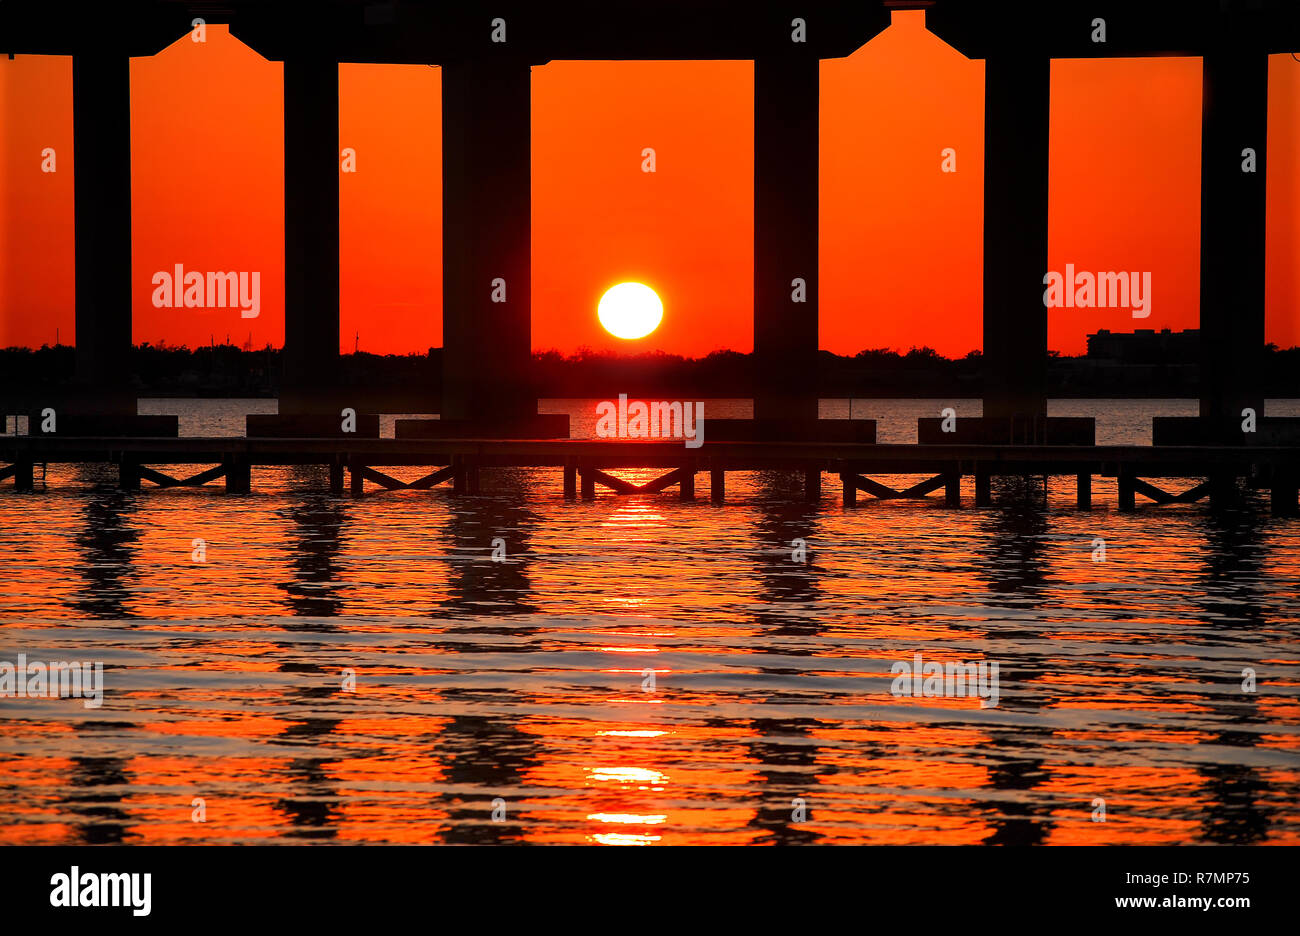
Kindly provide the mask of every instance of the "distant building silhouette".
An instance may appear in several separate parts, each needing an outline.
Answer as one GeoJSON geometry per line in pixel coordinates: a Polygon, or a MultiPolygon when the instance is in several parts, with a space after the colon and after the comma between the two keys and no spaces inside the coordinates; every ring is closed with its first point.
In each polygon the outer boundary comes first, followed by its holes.
{"type": "Polygon", "coordinates": [[[1087,358],[1097,360],[1109,360],[1124,364],[1193,364],[1198,361],[1200,350],[1200,333],[1198,329],[1187,329],[1177,333],[1166,328],[1157,332],[1151,329],[1138,329],[1131,333],[1114,333],[1104,328],[1087,337],[1087,358]]]}

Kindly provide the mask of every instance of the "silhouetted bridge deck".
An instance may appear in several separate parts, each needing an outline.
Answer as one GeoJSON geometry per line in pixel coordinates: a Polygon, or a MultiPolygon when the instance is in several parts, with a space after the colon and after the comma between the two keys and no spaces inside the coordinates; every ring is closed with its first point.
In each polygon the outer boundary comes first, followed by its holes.
{"type": "Polygon", "coordinates": [[[0,481],[12,477],[17,490],[33,491],[35,465],[103,463],[117,465],[122,489],[138,490],[145,481],[161,487],[196,486],[224,478],[229,493],[249,493],[252,467],[323,466],[329,469],[332,494],[343,496],[346,471],[353,496],[364,494],[366,480],[387,490],[425,489],[449,482],[454,493],[477,494],[482,470],[502,468],[561,468],[565,497],[593,498],[598,485],[620,494],[657,493],[676,486],[682,500],[694,500],[696,475],[707,471],[714,503],[725,501],[726,473],[740,471],[789,471],[803,473],[806,499],[820,500],[823,474],[839,477],[845,506],[856,504],[859,492],[884,499],[921,498],[941,489],[949,506],[959,506],[961,477],[974,477],[976,507],[990,506],[993,476],[1072,476],[1077,484],[1077,507],[1090,508],[1093,476],[1117,478],[1120,511],[1135,510],[1137,493],[1156,503],[1184,503],[1210,497],[1214,502],[1233,498],[1238,478],[1270,492],[1274,514],[1296,514],[1300,475],[1300,446],[1155,446],[919,444],[833,444],[818,442],[709,442],[693,450],[678,441],[415,439],[153,438],[14,436],[0,440],[0,481]],[[662,469],[665,474],[641,486],[608,473],[619,469],[662,469]],[[402,481],[378,469],[412,465],[432,469],[415,481],[402,481]],[[1182,493],[1168,493],[1148,479],[1196,479],[1200,482],[1182,493]],[[917,484],[898,490],[870,477],[923,475],[917,484]],[[187,477],[165,474],[158,467],[186,466],[212,466],[187,477]]]}
{"type": "MultiPolygon", "coordinates": [[[[285,320],[279,425],[356,405],[338,379],[340,315],[339,63],[434,65],[440,67],[441,107],[403,115],[412,123],[441,119],[443,362],[439,415],[465,436],[508,425],[513,436],[541,437],[531,374],[533,69],[556,60],[727,60],[753,63],[753,99],[738,103],[753,115],[753,350],[762,380],[754,393],[754,421],[819,427],[816,381],[820,343],[821,63],[853,55],[887,29],[896,10],[924,10],[926,28],[966,58],[983,60],[982,418],[1047,419],[1048,310],[1042,295],[1048,260],[1052,60],[1176,55],[1201,57],[1199,316],[1201,347],[1199,416],[1180,431],[1206,444],[1233,441],[1248,411],[1263,413],[1260,355],[1265,346],[1265,268],[1269,55],[1300,49],[1300,5],[1290,0],[1065,0],[1017,6],[983,0],[800,0],[798,4],[712,0],[659,0],[655,3],[381,0],[140,0],[112,7],[83,0],[0,1],[0,53],[72,56],[76,378],[65,388],[22,387],[0,402],[0,414],[112,415],[122,436],[145,435],[132,383],[132,56],[152,56],[193,32],[195,22],[226,23],[234,37],[282,67],[282,84],[272,92],[283,109],[285,320]]],[[[399,411],[429,412],[411,401],[399,411]]],[[[863,172],[884,171],[867,159],[863,172]]]]}

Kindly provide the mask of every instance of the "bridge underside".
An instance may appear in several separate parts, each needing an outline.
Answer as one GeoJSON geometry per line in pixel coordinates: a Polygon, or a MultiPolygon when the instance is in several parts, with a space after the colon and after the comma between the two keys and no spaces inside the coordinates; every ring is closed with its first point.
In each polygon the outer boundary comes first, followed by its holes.
{"type": "Polygon", "coordinates": [[[75,139],[77,382],[58,399],[25,400],[23,410],[115,416],[120,434],[140,434],[128,380],[131,347],[129,56],[151,55],[188,33],[195,17],[229,23],[232,33],[264,55],[284,62],[286,315],[282,412],[287,435],[295,417],[337,415],[338,295],[338,62],[423,63],[443,66],[444,318],[443,430],[458,434],[566,435],[553,421],[538,420],[531,389],[530,68],[553,59],[741,59],[754,61],[754,349],[759,382],[754,421],[780,436],[791,423],[817,426],[819,62],[851,54],[887,27],[892,9],[925,9],[928,28],[960,51],[986,60],[984,291],[985,415],[1035,425],[1046,419],[1047,312],[1041,298],[1047,243],[1050,66],[1052,57],[1204,56],[1201,277],[1202,395],[1199,419],[1179,434],[1223,443],[1240,442],[1243,408],[1263,414],[1257,363],[1263,347],[1264,213],[1268,53],[1300,47],[1300,5],[1276,0],[1231,4],[1174,0],[1116,3],[1067,0],[1012,14],[1004,4],[951,0],[920,2],[699,3],[678,1],[598,7],[581,2],[432,5],[412,2],[261,3],[248,0],[144,0],[107,17],[100,6],[13,0],[0,5],[0,52],[73,55],[75,139]],[[1256,151],[1256,171],[1241,171],[1244,147],[1256,151]]]}

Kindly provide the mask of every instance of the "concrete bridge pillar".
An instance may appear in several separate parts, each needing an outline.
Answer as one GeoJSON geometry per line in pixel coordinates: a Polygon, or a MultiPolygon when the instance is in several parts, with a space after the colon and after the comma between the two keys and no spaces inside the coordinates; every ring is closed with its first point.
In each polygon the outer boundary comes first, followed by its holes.
{"type": "Polygon", "coordinates": [[[1250,407],[1263,417],[1263,395],[1258,379],[1265,340],[1265,170],[1268,88],[1268,57],[1262,50],[1228,39],[1203,57],[1200,318],[1201,364],[1200,416],[1202,433],[1210,441],[1242,441],[1242,408],[1250,407]]]}
{"type": "Polygon", "coordinates": [[[1046,54],[1019,50],[991,51],[986,59],[984,223],[983,256],[983,353],[985,370],[984,416],[1020,421],[1046,419],[1047,310],[1043,301],[1043,278],[1047,270],[1050,59],[1046,54]]]}
{"type": "Polygon", "coordinates": [[[339,406],[335,385],[339,363],[339,202],[338,65],[332,53],[319,54],[305,49],[284,57],[285,266],[285,320],[284,377],[280,400],[281,415],[337,414],[339,406]]]}
{"type": "Polygon", "coordinates": [[[818,419],[816,358],[818,353],[819,117],[819,57],[796,43],[791,50],[756,58],[754,65],[754,296],[755,420],[801,421],[818,419]]]}
{"type": "Polygon", "coordinates": [[[536,419],[536,393],[530,382],[531,360],[531,70],[528,61],[508,59],[451,63],[443,66],[443,206],[444,298],[442,419],[498,424],[536,419]]]}
{"type": "Polygon", "coordinates": [[[132,251],[130,113],[130,58],[107,41],[102,49],[88,48],[73,55],[75,279],[75,341],[76,387],[66,407],[76,412],[106,416],[132,417],[136,411],[136,399],[130,387],[132,335],[131,302],[132,251]]]}

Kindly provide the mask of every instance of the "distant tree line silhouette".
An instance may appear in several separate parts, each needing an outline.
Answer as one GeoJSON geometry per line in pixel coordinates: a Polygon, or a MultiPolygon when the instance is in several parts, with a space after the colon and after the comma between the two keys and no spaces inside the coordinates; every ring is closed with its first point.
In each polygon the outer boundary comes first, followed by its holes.
{"type": "MultiPolygon", "coordinates": [[[[584,348],[567,355],[553,350],[534,353],[534,384],[537,397],[606,397],[618,393],[667,397],[749,397],[759,379],[752,354],[721,350],[696,359],[658,352],[622,355],[584,348]]],[[[822,397],[979,397],[982,391],[980,351],[948,359],[927,346],[903,352],[872,348],[851,356],[820,352],[816,373],[808,375],[822,397]]],[[[249,350],[223,343],[194,348],[144,344],[132,350],[132,382],[140,396],[275,397],[281,381],[281,352],[275,348],[249,350]]],[[[1049,394],[1058,397],[1195,397],[1199,385],[1196,365],[1156,361],[1135,365],[1051,353],[1048,363],[1049,394]]],[[[340,355],[338,386],[386,398],[416,393],[435,400],[441,377],[442,349],[433,347],[423,354],[379,355],[363,352],[340,355]]],[[[61,344],[53,347],[0,349],[0,389],[7,397],[69,386],[74,374],[74,348],[61,344]]],[[[1264,395],[1276,398],[1300,398],[1300,348],[1280,349],[1270,344],[1262,356],[1264,395]]]]}

